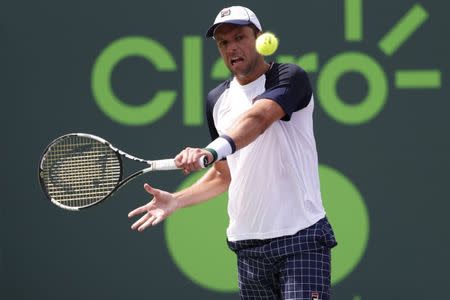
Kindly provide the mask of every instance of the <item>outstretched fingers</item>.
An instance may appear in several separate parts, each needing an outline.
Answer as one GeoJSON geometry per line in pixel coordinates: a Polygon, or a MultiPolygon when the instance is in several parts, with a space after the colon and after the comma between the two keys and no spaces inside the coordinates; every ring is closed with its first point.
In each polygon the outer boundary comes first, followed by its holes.
{"type": "Polygon", "coordinates": [[[133,224],[131,227],[132,230],[136,230],[137,229],[151,217],[150,213],[147,213],[145,214],[138,220],[134,223],[133,224]]]}
{"type": "Polygon", "coordinates": [[[146,205],[148,204],[144,205],[133,210],[134,211],[129,212],[128,217],[131,218],[146,212],[148,211],[148,206],[146,205]]]}
{"type": "Polygon", "coordinates": [[[154,196],[156,198],[158,198],[160,194],[161,191],[152,187],[147,183],[144,184],[144,189],[150,194],[154,196]]]}
{"type": "Polygon", "coordinates": [[[140,232],[144,230],[148,227],[154,224],[152,224],[156,218],[156,216],[152,215],[149,213],[146,215],[147,217],[144,222],[139,224],[139,225],[135,227],[140,232]]]}
{"type": "Polygon", "coordinates": [[[140,219],[135,222],[131,227],[134,230],[142,231],[150,226],[154,226],[162,221],[171,214],[177,209],[177,201],[172,193],[168,193],[168,192],[151,187],[148,183],[144,184],[144,188],[147,192],[153,196],[153,199],[147,204],[137,208],[129,213],[128,216],[129,218],[134,217],[139,215],[140,219]]]}
{"type": "Polygon", "coordinates": [[[152,210],[154,207],[155,203],[160,196],[161,195],[161,191],[150,186],[149,184],[145,183],[144,188],[148,193],[154,196],[153,200],[147,204],[139,207],[130,212],[127,217],[131,218],[143,214],[140,219],[135,222],[131,227],[132,230],[137,230],[141,232],[150,226],[155,225],[163,219],[161,215],[155,213],[157,212],[152,210]]]}

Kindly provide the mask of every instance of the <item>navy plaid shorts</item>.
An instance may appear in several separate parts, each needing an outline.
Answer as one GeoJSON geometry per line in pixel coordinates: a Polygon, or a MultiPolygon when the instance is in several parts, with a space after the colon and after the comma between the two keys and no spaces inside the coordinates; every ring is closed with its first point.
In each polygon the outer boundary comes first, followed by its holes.
{"type": "Polygon", "coordinates": [[[315,224],[292,235],[263,240],[248,240],[233,242],[228,241],[228,247],[237,254],[239,287],[241,299],[284,299],[325,300],[330,299],[330,268],[331,260],[330,249],[337,245],[332,228],[327,219],[323,218],[315,224]]]}

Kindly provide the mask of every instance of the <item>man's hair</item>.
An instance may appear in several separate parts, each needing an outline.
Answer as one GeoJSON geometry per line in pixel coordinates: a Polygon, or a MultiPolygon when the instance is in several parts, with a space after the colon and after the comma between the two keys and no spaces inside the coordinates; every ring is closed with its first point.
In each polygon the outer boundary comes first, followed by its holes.
{"type": "Polygon", "coordinates": [[[257,37],[258,33],[262,32],[255,26],[255,25],[251,23],[252,24],[247,25],[253,30],[255,37],[257,37]]]}

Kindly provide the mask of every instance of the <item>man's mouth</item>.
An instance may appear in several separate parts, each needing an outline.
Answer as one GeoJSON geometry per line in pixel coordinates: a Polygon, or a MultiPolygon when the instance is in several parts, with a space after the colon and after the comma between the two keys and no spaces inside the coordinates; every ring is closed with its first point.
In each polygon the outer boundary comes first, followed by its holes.
{"type": "Polygon", "coordinates": [[[234,57],[232,58],[231,58],[230,62],[232,66],[243,61],[244,59],[241,57],[234,57]]]}

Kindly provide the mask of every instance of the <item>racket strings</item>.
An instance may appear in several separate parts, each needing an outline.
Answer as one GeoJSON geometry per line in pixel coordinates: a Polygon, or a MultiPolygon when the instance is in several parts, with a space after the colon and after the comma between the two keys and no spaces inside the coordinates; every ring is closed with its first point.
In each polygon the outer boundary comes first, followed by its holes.
{"type": "Polygon", "coordinates": [[[70,136],[62,140],[51,146],[46,155],[43,164],[43,172],[42,176],[49,195],[52,199],[63,205],[73,207],[81,207],[91,205],[105,198],[115,187],[119,181],[121,176],[121,167],[120,162],[115,153],[109,146],[87,137],[75,136],[70,136]]]}

